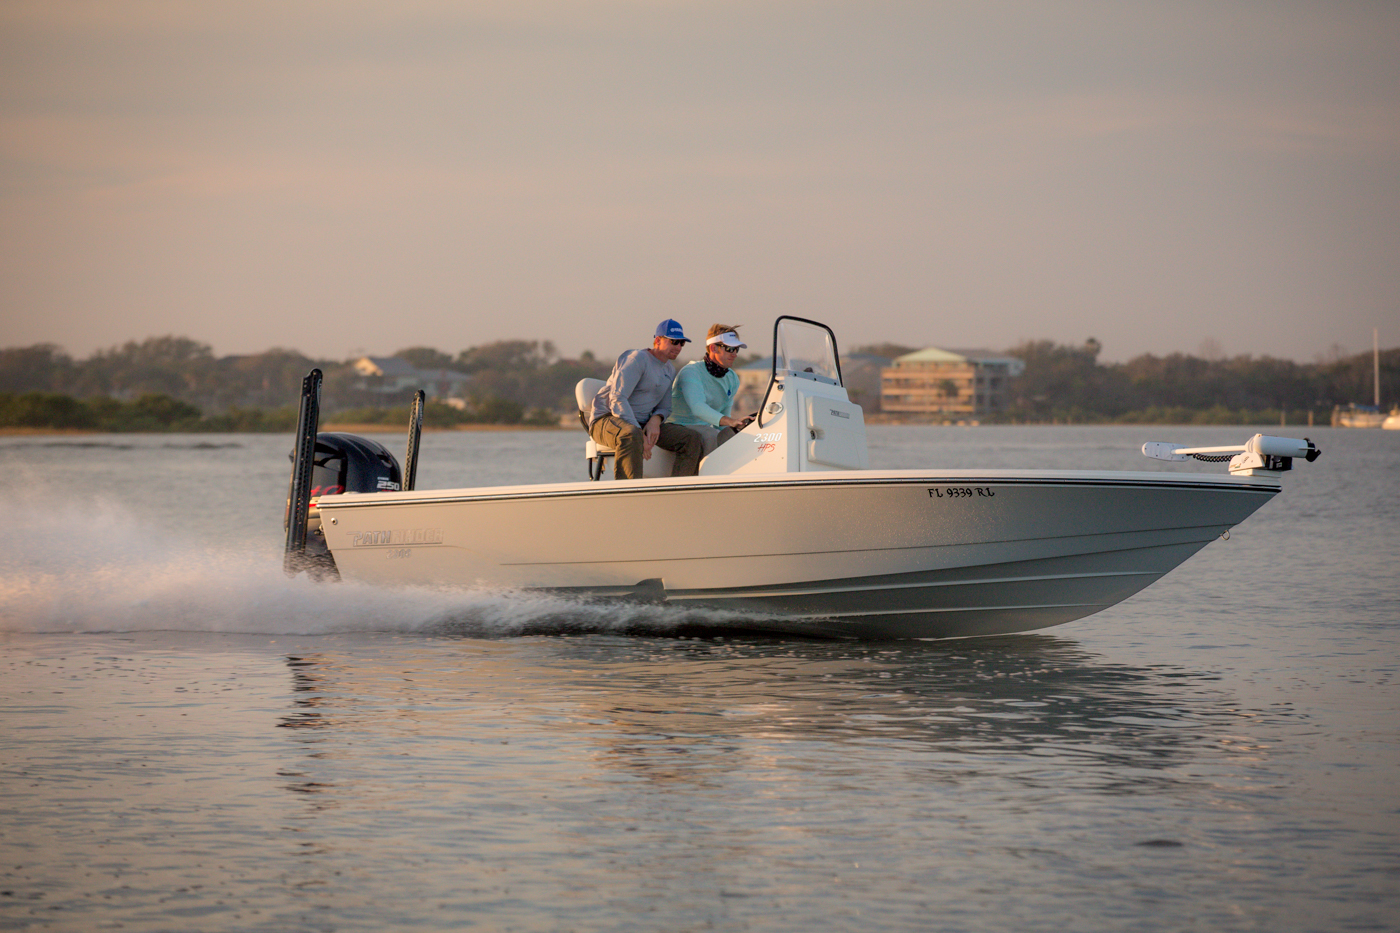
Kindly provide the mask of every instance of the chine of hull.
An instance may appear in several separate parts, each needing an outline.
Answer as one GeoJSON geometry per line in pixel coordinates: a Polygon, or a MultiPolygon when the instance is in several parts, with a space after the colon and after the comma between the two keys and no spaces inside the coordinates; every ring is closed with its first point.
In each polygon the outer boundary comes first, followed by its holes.
{"type": "Polygon", "coordinates": [[[1205,546],[1209,540],[1194,540],[1106,553],[1080,553],[1040,559],[873,577],[808,582],[801,586],[666,592],[668,601],[778,617],[820,620],[824,633],[864,638],[929,638],[1003,634],[1046,628],[1083,618],[1117,603],[1145,588],[1205,546]]]}
{"type": "Polygon", "coordinates": [[[1230,478],[1171,477],[1166,474],[1034,474],[1003,471],[975,474],[842,473],[758,482],[669,480],[643,484],[562,484],[556,487],[326,497],[320,502],[328,541],[343,577],[381,583],[538,588],[590,596],[628,595],[711,609],[747,628],[866,638],[949,637],[1034,630],[1078,619],[1125,599],[1161,577],[1270,499],[1279,486],[1230,478]],[[723,532],[698,519],[722,513],[736,517],[723,532]]]}

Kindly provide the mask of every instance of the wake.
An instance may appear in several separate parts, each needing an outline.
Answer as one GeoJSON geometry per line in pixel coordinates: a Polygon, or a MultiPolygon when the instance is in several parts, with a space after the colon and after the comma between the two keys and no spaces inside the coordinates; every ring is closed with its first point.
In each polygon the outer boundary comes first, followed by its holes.
{"type": "Polygon", "coordinates": [[[101,499],[82,502],[45,498],[6,502],[8,541],[0,552],[0,633],[98,633],[163,631],[283,635],[317,635],[348,632],[376,632],[469,637],[579,633],[672,634],[685,629],[725,627],[740,618],[727,613],[636,603],[594,603],[544,594],[489,588],[384,588],[346,582],[316,583],[303,574],[291,579],[282,572],[281,543],[275,534],[259,546],[214,545],[143,524],[121,505],[101,499]]]}

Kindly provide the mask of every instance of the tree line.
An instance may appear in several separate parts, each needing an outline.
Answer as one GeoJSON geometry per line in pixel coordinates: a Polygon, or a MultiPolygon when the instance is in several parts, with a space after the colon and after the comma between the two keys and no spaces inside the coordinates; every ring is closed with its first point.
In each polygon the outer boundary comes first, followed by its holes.
{"type": "MultiPolygon", "coordinates": [[[[1007,409],[992,416],[978,416],[988,422],[1023,423],[1268,424],[1284,419],[1299,424],[1311,415],[1317,423],[1327,423],[1334,406],[1371,403],[1374,395],[1373,356],[1370,352],[1304,364],[1270,357],[1203,358],[1180,353],[1163,356],[1143,354],[1123,363],[1100,363],[1101,343],[1091,338],[1080,345],[1058,344],[1050,340],[1027,341],[1001,352],[1025,362],[1024,374],[1010,381],[1007,409]]],[[[1380,394],[1386,406],[1400,401],[1400,348],[1380,351],[1380,394]]],[[[886,343],[854,347],[854,351],[893,358],[919,349],[886,343]]]]}
{"type": "MultiPolygon", "coordinates": [[[[1283,416],[1291,423],[1306,421],[1309,415],[1325,425],[1334,407],[1370,403],[1373,398],[1373,355],[1368,353],[1307,364],[1269,357],[1242,356],[1209,359],[1178,353],[1162,356],[1145,354],[1115,365],[1097,362],[1102,347],[1093,339],[1075,347],[1034,340],[1009,349],[1006,354],[1025,361],[1025,374],[1012,382],[1009,418],[1026,421],[1111,421],[1135,423],[1203,423],[1248,424],[1273,423],[1283,416]]],[[[1381,398],[1391,405],[1400,397],[1400,348],[1383,351],[1380,356],[1381,398]]]]}
{"type": "MultiPolygon", "coordinates": [[[[314,367],[323,371],[322,419],[341,423],[396,424],[406,419],[413,388],[388,393],[377,391],[354,369],[354,360],[315,359],[281,347],[250,355],[215,357],[210,347],[185,337],[165,336],[99,351],[83,361],[74,359],[52,344],[0,349],[0,427],[49,427],[117,431],[173,430],[188,431],[277,431],[294,429],[302,378],[314,367]]],[[[425,411],[425,425],[439,427],[478,423],[534,425],[557,423],[560,411],[572,410],[574,385],[584,377],[605,378],[611,366],[586,351],[578,360],[561,359],[551,342],[510,340],[469,348],[454,357],[427,347],[409,347],[392,354],[423,370],[452,369],[470,376],[468,394],[456,405],[431,400],[425,411]]]]}
{"type": "MultiPolygon", "coordinates": [[[[412,389],[388,395],[371,390],[349,361],[314,359],[293,350],[274,348],[259,354],[215,357],[210,347],[184,337],[169,336],[125,343],[78,361],[53,344],[0,349],[0,427],[67,428],[108,431],[280,431],[293,429],[302,377],[314,366],[324,372],[322,408],[324,421],[395,424],[404,420],[412,389]]],[[[1025,362],[1024,374],[1010,383],[1008,410],[990,419],[1016,422],[1271,423],[1283,415],[1295,423],[1311,413],[1325,422],[1333,407],[1372,399],[1372,355],[1368,353],[1305,364],[1266,357],[1203,358],[1182,354],[1139,356],[1124,363],[1100,363],[1101,346],[1092,339],[1078,346],[1031,340],[1004,352],[1025,362]]],[[[440,427],[474,423],[553,424],[575,408],[572,390],[581,377],[606,378],[612,364],[586,351],[576,359],[563,359],[549,341],[507,340],[468,348],[453,356],[429,347],[407,347],[392,354],[423,370],[451,369],[469,375],[468,396],[458,408],[437,400],[428,404],[424,424],[440,427]]],[[[1381,353],[1381,396],[1390,403],[1400,396],[1400,348],[1381,353]]],[[[883,343],[854,349],[892,358],[916,348],[883,343]]]]}

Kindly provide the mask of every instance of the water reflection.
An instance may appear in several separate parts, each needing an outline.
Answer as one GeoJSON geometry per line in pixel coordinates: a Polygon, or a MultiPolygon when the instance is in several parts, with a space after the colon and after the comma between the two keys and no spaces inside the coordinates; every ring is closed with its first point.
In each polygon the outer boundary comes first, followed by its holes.
{"type": "MultiPolygon", "coordinates": [[[[1180,767],[1204,759],[1227,760],[1237,766],[1256,766],[1271,755],[1268,739],[1280,717],[1297,717],[1292,709],[1245,710],[1219,689],[1216,676],[1164,666],[1134,667],[1106,662],[1066,639],[1042,635],[894,646],[745,639],[628,639],[594,635],[494,641],[402,640],[387,649],[288,657],[294,699],[279,725],[294,731],[311,756],[362,756],[382,741],[399,756],[410,738],[414,755],[453,758],[456,767],[487,768],[504,759],[568,760],[594,781],[625,776],[659,784],[712,784],[729,774],[782,767],[838,772],[898,762],[935,782],[961,782],[994,770],[998,779],[1033,788],[1074,786],[1103,794],[1135,793],[1197,779],[1180,767]]],[[[296,790],[320,792],[336,782],[312,767],[296,790]]]]}

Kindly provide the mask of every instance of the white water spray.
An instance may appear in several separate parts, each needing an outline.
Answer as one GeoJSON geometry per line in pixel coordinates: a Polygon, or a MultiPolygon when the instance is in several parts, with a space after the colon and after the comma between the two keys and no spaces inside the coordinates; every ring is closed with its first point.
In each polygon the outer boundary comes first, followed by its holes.
{"type": "Polygon", "coordinates": [[[122,505],[100,496],[85,500],[42,494],[24,498],[5,496],[9,540],[0,551],[0,632],[53,633],[164,631],[284,635],[316,635],[347,632],[372,632],[479,637],[586,632],[668,632],[683,626],[718,626],[737,618],[727,613],[643,604],[593,603],[543,594],[485,588],[384,588],[352,583],[316,583],[304,575],[290,579],[283,573],[278,528],[256,547],[205,543],[194,535],[181,536],[143,522],[122,505]]]}

